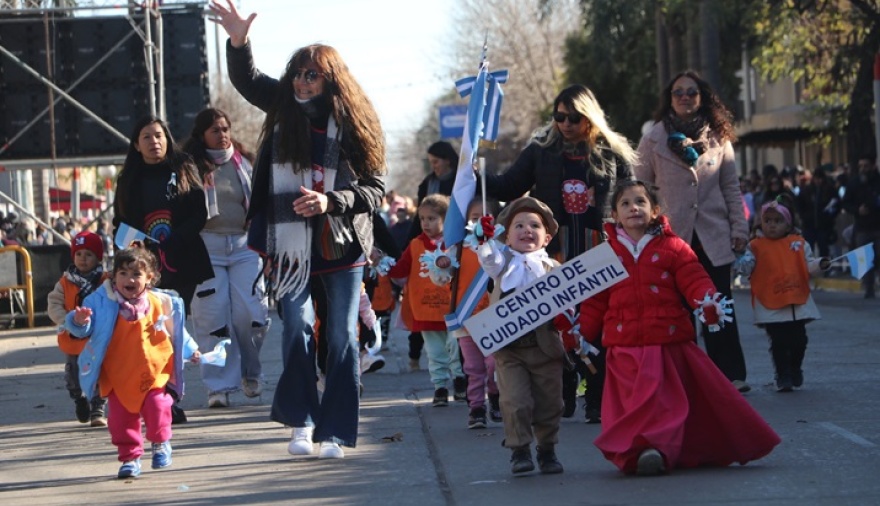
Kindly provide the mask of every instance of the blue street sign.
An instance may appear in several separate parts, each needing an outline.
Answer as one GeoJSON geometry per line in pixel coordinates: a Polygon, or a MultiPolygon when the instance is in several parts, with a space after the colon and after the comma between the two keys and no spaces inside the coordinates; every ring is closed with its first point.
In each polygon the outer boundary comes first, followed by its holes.
{"type": "Polygon", "coordinates": [[[443,139],[459,139],[462,137],[467,111],[467,104],[459,105],[443,105],[438,107],[439,117],[439,123],[440,137],[443,139]]]}

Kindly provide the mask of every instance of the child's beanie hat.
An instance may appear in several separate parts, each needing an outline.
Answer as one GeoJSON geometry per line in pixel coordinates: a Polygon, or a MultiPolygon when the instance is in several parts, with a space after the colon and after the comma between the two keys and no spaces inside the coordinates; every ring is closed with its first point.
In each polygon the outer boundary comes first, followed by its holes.
{"type": "Polygon", "coordinates": [[[104,247],[102,239],[95,233],[88,231],[83,231],[76,235],[71,242],[71,258],[75,256],[76,252],[83,249],[87,249],[96,255],[99,261],[103,259],[104,247]]]}

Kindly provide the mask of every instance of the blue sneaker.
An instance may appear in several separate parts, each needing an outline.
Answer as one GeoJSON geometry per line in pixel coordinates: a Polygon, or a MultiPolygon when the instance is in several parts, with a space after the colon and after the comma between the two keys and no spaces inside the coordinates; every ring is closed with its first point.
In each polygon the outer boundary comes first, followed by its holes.
{"type": "Polygon", "coordinates": [[[167,467],[172,464],[172,460],[171,456],[172,452],[172,448],[169,441],[152,444],[152,469],[159,469],[167,467]]]}
{"type": "Polygon", "coordinates": [[[117,478],[121,479],[137,477],[141,474],[141,462],[140,458],[137,459],[123,462],[123,463],[118,472],[117,478]]]}

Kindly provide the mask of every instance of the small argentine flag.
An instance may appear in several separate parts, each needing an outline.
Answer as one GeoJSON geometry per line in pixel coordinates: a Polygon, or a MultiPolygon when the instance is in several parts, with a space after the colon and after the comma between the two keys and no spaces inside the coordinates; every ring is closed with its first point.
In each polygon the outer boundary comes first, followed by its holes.
{"type": "Polygon", "coordinates": [[[845,255],[848,261],[852,275],[857,279],[861,279],[874,265],[874,257],[873,244],[869,243],[851,251],[845,255]]]}
{"type": "Polygon", "coordinates": [[[133,241],[140,241],[153,240],[143,232],[124,223],[119,224],[115,237],[115,244],[118,249],[125,249],[129,247],[133,241]]]}

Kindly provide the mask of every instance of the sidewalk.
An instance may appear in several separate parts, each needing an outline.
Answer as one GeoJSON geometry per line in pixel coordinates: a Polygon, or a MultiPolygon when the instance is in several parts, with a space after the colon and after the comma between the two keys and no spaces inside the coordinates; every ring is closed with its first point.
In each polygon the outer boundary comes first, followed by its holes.
{"type": "Polygon", "coordinates": [[[267,419],[274,386],[281,369],[280,350],[281,321],[274,321],[263,354],[266,382],[262,398],[250,399],[236,393],[229,409],[208,409],[196,367],[187,370],[188,390],[183,405],[191,421],[174,427],[174,466],[160,472],[149,469],[149,458],[140,479],[116,480],[118,463],[106,429],[93,429],[77,423],[63,383],[62,359],[52,329],[0,331],[0,502],[5,505],[66,504],[292,504],[315,505],[387,504],[414,505],[648,504],[659,505],[858,505],[880,504],[880,484],[876,478],[880,465],[880,386],[876,372],[880,366],[880,345],[876,332],[880,304],[847,292],[816,292],[816,298],[825,319],[809,326],[810,344],[805,367],[807,380],[804,390],[787,395],[774,392],[765,335],[752,326],[747,292],[736,293],[738,319],[753,391],[745,395],[783,438],[784,443],[765,459],[743,466],[678,471],[660,478],[623,477],[591,444],[601,427],[582,423],[582,412],[563,421],[558,454],[566,469],[563,475],[511,477],[508,464],[509,452],[500,446],[504,433],[499,423],[482,430],[466,430],[467,407],[461,402],[442,409],[429,406],[433,390],[426,371],[407,372],[406,333],[392,333],[383,370],[365,376],[358,447],[346,450],[345,460],[319,460],[315,457],[292,457],[285,452],[291,431],[267,419]]]}

